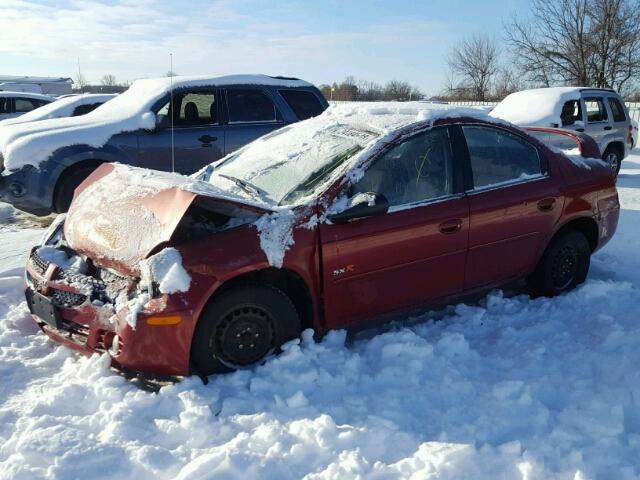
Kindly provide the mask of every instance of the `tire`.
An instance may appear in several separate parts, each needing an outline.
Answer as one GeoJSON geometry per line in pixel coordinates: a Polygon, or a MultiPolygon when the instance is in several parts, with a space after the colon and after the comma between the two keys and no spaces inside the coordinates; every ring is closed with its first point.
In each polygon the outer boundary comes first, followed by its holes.
{"type": "Polygon", "coordinates": [[[68,172],[63,172],[54,193],[53,209],[55,213],[64,213],[68,211],[76,188],[98,167],[96,166],[82,168],[68,172]]]}
{"type": "Polygon", "coordinates": [[[527,285],[532,295],[552,297],[573,289],[585,281],[590,265],[591,248],[587,239],[581,232],[570,230],[554,238],[547,247],[535,270],[527,279],[527,285]]]}
{"type": "Polygon", "coordinates": [[[272,353],[277,352],[284,343],[299,336],[301,331],[300,319],[293,303],[280,289],[266,285],[249,285],[235,288],[223,293],[212,301],[205,307],[196,327],[192,341],[191,360],[198,374],[206,375],[229,372],[238,369],[250,367],[259,363],[272,353]]]}
{"type": "Polygon", "coordinates": [[[610,166],[617,176],[621,167],[622,155],[619,148],[612,146],[606,148],[602,158],[605,162],[610,165],[610,166]]]}

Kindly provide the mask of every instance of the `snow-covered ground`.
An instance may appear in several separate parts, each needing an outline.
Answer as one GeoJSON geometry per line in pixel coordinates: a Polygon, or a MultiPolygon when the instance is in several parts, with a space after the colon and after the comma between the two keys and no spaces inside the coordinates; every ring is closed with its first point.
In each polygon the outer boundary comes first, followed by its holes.
{"type": "Polygon", "coordinates": [[[21,295],[23,255],[43,231],[14,219],[12,212],[1,205],[0,272],[0,479],[73,479],[77,478],[196,479],[402,478],[475,479],[640,479],[640,295],[640,151],[624,162],[618,183],[623,209],[617,236],[594,258],[588,281],[575,291],[552,300],[492,293],[478,304],[454,306],[346,340],[344,332],[333,332],[317,345],[307,332],[302,341],[289,344],[284,354],[253,370],[215,377],[205,386],[195,377],[150,393],[111,371],[106,357],[83,358],[48,341],[31,322],[21,295]]]}

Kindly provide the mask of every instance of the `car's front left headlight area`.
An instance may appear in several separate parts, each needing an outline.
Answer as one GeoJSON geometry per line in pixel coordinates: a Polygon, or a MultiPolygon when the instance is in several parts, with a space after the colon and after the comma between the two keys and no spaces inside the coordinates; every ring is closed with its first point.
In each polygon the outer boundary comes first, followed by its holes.
{"type": "Polygon", "coordinates": [[[63,213],[58,215],[53,221],[43,236],[41,242],[41,246],[47,245],[56,246],[60,244],[63,239],[64,235],[64,226],[66,218],[66,214],[63,213]]]}

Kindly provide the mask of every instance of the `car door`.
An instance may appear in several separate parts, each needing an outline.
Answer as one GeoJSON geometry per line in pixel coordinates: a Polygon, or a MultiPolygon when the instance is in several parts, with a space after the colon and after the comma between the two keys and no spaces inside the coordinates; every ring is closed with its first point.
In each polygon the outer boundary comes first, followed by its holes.
{"type": "Polygon", "coordinates": [[[423,304],[435,299],[458,293],[462,290],[468,237],[468,202],[462,191],[461,181],[455,174],[456,162],[452,151],[447,127],[438,127],[415,135],[392,146],[374,160],[361,179],[346,192],[349,197],[370,192],[387,197],[389,205],[388,213],[343,224],[321,224],[319,230],[321,243],[325,317],[329,328],[339,328],[387,312],[423,304]]]}
{"type": "Polygon", "coordinates": [[[590,95],[583,97],[583,109],[585,113],[586,121],[586,125],[585,132],[595,139],[599,146],[603,148],[603,141],[605,136],[611,133],[613,127],[610,120],[605,102],[604,97],[599,95],[590,95]]]}
{"type": "Polygon", "coordinates": [[[527,274],[532,270],[543,245],[559,218],[563,207],[559,176],[555,165],[550,165],[543,153],[523,137],[497,127],[482,125],[465,125],[461,127],[466,142],[468,158],[467,181],[467,192],[470,210],[469,250],[466,267],[465,289],[472,289],[498,283],[527,274]]]}
{"type": "Polygon", "coordinates": [[[625,144],[629,134],[629,128],[630,122],[626,115],[625,110],[621,102],[622,101],[612,94],[606,97],[607,103],[609,108],[609,112],[611,116],[611,123],[614,129],[609,133],[613,136],[624,140],[625,144]]]}
{"type": "Polygon", "coordinates": [[[225,155],[234,151],[262,136],[281,127],[285,124],[281,113],[268,92],[258,87],[254,88],[244,86],[242,87],[230,87],[226,89],[227,121],[227,127],[225,141],[225,155]]]}
{"type": "Polygon", "coordinates": [[[221,158],[224,154],[225,128],[221,119],[219,94],[215,89],[201,90],[202,89],[174,93],[173,103],[168,100],[157,110],[158,125],[155,130],[141,132],[139,138],[138,163],[143,167],[189,174],[193,173],[212,162],[221,158]],[[176,112],[173,116],[173,127],[171,123],[172,110],[176,112]]]}

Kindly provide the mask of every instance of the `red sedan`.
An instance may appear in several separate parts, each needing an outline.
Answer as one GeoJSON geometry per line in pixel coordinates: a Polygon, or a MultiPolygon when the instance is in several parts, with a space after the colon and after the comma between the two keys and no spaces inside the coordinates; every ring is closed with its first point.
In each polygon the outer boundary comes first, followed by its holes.
{"type": "Polygon", "coordinates": [[[467,113],[420,111],[398,107],[334,107],[321,116],[267,135],[190,178],[115,164],[102,166],[77,189],[69,214],[53,225],[42,246],[34,248],[27,265],[27,301],[36,321],[52,339],[86,353],[107,352],[122,369],[165,375],[209,374],[255,365],[308,327],[321,334],[330,329],[354,327],[388,314],[431,305],[524,278],[533,294],[551,296],[570,290],[586,279],[592,254],[613,236],[618,222],[619,206],[614,177],[599,157],[596,144],[588,137],[551,130],[528,131],[467,113]],[[568,156],[546,146],[531,135],[563,134],[572,136],[579,149],[568,156]]]}

